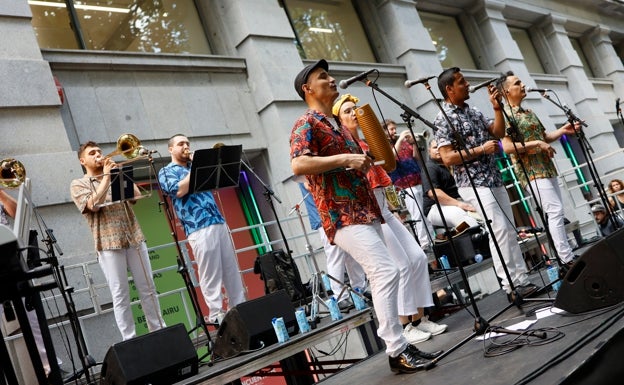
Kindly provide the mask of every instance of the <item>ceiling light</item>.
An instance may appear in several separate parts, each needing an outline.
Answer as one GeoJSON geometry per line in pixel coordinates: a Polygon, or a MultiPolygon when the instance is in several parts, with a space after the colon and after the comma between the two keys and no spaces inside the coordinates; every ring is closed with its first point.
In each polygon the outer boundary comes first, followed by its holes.
{"type": "Polygon", "coordinates": [[[310,30],[308,31],[312,32],[327,33],[333,33],[333,30],[328,28],[324,28],[312,27],[308,29],[310,30]]]}
{"type": "MultiPolygon", "coordinates": [[[[76,4],[73,6],[77,9],[95,11],[109,12],[120,13],[129,13],[130,9],[126,8],[122,8],[101,6],[89,5],[80,4],[76,4]]],[[[31,5],[52,7],[59,8],[66,8],[66,3],[60,3],[44,1],[34,0],[28,0],[28,3],[31,5]]]]}

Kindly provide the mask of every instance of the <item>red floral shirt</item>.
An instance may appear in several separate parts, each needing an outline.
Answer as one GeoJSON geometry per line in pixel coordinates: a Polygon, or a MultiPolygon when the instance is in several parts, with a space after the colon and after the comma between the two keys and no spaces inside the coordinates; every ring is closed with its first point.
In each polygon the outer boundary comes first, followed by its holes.
{"type": "MultiPolygon", "coordinates": [[[[306,175],[316,205],[320,215],[323,227],[330,242],[333,242],[337,229],[354,224],[367,224],[377,220],[382,221],[381,213],[371,188],[365,175],[361,171],[340,168],[313,175],[306,175]]],[[[328,156],[346,153],[362,153],[361,149],[348,130],[341,128],[335,128],[324,114],[314,110],[309,110],[294,123],[290,139],[290,154],[292,159],[301,156],[328,156]]]]}

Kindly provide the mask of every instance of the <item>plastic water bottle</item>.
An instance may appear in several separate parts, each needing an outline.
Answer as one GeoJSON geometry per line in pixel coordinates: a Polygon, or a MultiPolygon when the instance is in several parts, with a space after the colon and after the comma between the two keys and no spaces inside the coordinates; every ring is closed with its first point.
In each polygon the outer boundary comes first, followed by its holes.
{"type": "Polygon", "coordinates": [[[446,269],[450,269],[450,265],[448,259],[449,258],[445,255],[443,255],[439,258],[443,268],[446,269]]]}
{"type": "Polygon", "coordinates": [[[289,336],[282,316],[277,318],[273,318],[272,320],[272,324],[276,334],[279,343],[283,343],[289,339],[289,336]]]}
{"type": "Polygon", "coordinates": [[[330,280],[327,274],[322,274],[322,281],[326,291],[329,293],[332,291],[331,287],[330,280]]]}
{"type": "MultiPolygon", "coordinates": [[[[367,308],[367,305],[365,300],[357,294],[353,293],[351,293],[352,300],[356,310],[362,310],[367,308]]],[[[355,288],[354,291],[361,294],[361,290],[359,288],[355,288]]]]}
{"type": "Polygon", "coordinates": [[[305,311],[301,308],[295,311],[295,313],[296,319],[298,323],[300,333],[305,333],[310,331],[310,326],[308,321],[306,317],[305,311]]]}
{"type": "Polygon", "coordinates": [[[335,297],[331,296],[326,302],[327,305],[329,309],[331,318],[333,320],[339,320],[343,318],[336,300],[335,297]]]}
{"type": "Polygon", "coordinates": [[[482,254],[478,253],[474,256],[475,263],[479,263],[483,261],[483,257],[482,254]]]}
{"type": "MultiPolygon", "coordinates": [[[[551,264],[547,269],[547,274],[551,283],[554,282],[559,279],[559,270],[557,265],[555,264],[551,264]]],[[[561,281],[558,282],[552,285],[552,289],[555,291],[559,290],[559,289],[561,285],[561,281]]]]}

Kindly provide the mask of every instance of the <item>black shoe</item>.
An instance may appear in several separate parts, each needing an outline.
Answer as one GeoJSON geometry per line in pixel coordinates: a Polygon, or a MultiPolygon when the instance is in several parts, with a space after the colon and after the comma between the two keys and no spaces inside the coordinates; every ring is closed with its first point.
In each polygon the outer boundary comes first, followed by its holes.
{"type": "Polygon", "coordinates": [[[412,373],[418,371],[425,370],[433,365],[431,362],[416,355],[411,352],[409,345],[396,357],[389,357],[389,364],[392,372],[403,373],[412,373]]]}
{"type": "Polygon", "coordinates": [[[338,301],[338,306],[341,312],[347,312],[351,309],[354,308],[354,305],[350,298],[349,300],[348,298],[339,302],[338,301]]]}
{"type": "Polygon", "coordinates": [[[411,344],[408,344],[407,348],[412,354],[428,360],[430,360],[434,359],[438,357],[444,352],[443,350],[439,350],[432,352],[427,352],[420,350],[415,346],[411,344]]]}

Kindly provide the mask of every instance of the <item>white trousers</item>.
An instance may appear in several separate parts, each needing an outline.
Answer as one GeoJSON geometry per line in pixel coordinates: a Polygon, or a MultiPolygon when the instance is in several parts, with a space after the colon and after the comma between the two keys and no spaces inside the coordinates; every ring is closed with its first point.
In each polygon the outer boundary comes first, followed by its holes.
{"type": "Polygon", "coordinates": [[[166,326],[162,316],[154,282],[146,244],[142,242],[139,247],[124,249],[106,250],[98,252],[98,260],[107,282],[112,296],[114,313],[117,325],[122,335],[123,340],[127,340],[136,336],[135,324],[130,304],[130,297],[128,277],[129,270],[138,293],[142,309],[144,313],[147,325],[149,331],[155,331],[166,326]]]}
{"type": "MultiPolygon", "coordinates": [[[[326,256],[327,272],[330,276],[342,282],[345,272],[348,274],[350,286],[354,289],[358,289],[363,292],[366,286],[366,276],[364,270],[351,255],[339,247],[335,245],[330,244],[324,230],[321,226],[318,230],[326,256]]],[[[343,289],[340,284],[331,279],[330,280],[331,289],[336,297],[337,301],[340,301],[350,297],[347,289],[339,298],[337,297],[343,289]]]]}
{"type": "Polygon", "coordinates": [[[574,259],[574,254],[567,239],[567,235],[565,230],[564,213],[560,189],[556,178],[542,178],[535,179],[530,182],[535,194],[535,200],[539,202],[544,212],[547,216],[548,228],[552,237],[555,249],[559,257],[564,263],[570,262],[574,259]]]}
{"type": "Polygon", "coordinates": [[[427,218],[422,216],[421,212],[423,205],[423,196],[422,185],[407,187],[404,201],[407,209],[410,214],[412,220],[416,221],[416,231],[419,243],[423,249],[432,245],[430,240],[433,232],[432,225],[428,222],[427,218]]]}
{"type": "Polygon", "coordinates": [[[486,213],[482,213],[473,189],[469,187],[460,187],[459,192],[463,199],[476,207],[482,217],[491,220],[491,226],[494,233],[489,235],[489,244],[493,262],[497,276],[501,279],[502,288],[508,293],[512,291],[499,256],[494,245],[494,237],[500,248],[505,265],[506,265],[514,286],[525,285],[529,283],[526,265],[516,237],[516,232],[512,210],[507,192],[505,187],[491,188],[480,187],[476,189],[486,213]]]}
{"type": "Polygon", "coordinates": [[[398,315],[407,316],[418,314],[418,308],[433,306],[433,302],[428,269],[428,258],[411,233],[389,209],[383,187],[373,189],[385,222],[382,226],[383,236],[388,249],[389,255],[400,270],[400,280],[398,298],[398,315]]]}
{"type": "MultiPolygon", "coordinates": [[[[461,223],[466,222],[471,227],[479,226],[478,221],[464,210],[459,207],[450,205],[441,205],[442,212],[449,228],[455,227],[461,223]]],[[[427,218],[432,225],[443,227],[444,225],[439,211],[437,205],[431,206],[431,208],[427,216],[427,218]]]]}
{"type": "Polygon", "coordinates": [[[227,224],[213,224],[187,235],[197,263],[200,287],[209,311],[209,316],[213,319],[220,311],[224,313],[222,287],[225,287],[228,299],[228,304],[230,308],[235,306],[245,301],[244,289],[236,256],[227,224]]]}
{"type": "Polygon", "coordinates": [[[386,354],[393,357],[401,353],[407,346],[407,342],[402,333],[402,328],[398,316],[398,297],[400,281],[400,270],[389,256],[389,252],[384,242],[380,223],[362,225],[350,225],[338,229],[333,242],[349,253],[363,268],[369,280],[374,307],[378,321],[377,335],[386,343],[386,354]]]}

